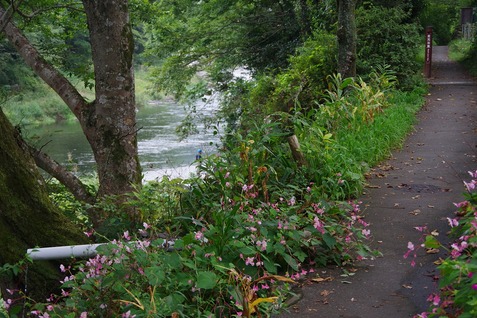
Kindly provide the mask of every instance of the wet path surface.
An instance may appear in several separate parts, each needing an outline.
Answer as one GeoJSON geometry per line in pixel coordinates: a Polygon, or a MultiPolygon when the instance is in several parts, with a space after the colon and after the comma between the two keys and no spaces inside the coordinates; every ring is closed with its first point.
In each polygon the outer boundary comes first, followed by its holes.
{"type": "Polygon", "coordinates": [[[416,267],[410,267],[410,260],[403,258],[409,241],[418,242],[420,234],[414,227],[425,226],[440,233],[439,238],[442,242],[448,229],[447,217],[452,217],[455,210],[453,203],[462,201],[463,181],[469,179],[468,170],[477,170],[477,86],[459,65],[447,60],[447,47],[435,47],[434,52],[434,61],[430,92],[426,104],[418,115],[418,123],[402,149],[393,153],[392,158],[372,170],[368,188],[360,199],[374,239],[372,246],[382,252],[383,256],[373,260],[367,260],[355,266],[356,271],[353,276],[342,277],[340,269],[332,268],[319,271],[320,277],[332,277],[331,281],[319,283],[305,283],[302,289],[302,299],[279,317],[376,318],[405,318],[420,313],[428,308],[427,298],[437,287],[435,267],[433,263],[440,255],[419,253],[416,267]]]}

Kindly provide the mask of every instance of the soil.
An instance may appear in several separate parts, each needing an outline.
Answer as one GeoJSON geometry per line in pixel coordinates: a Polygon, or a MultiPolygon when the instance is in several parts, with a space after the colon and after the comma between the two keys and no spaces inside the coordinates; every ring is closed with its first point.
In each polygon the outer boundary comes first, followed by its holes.
{"type": "Polygon", "coordinates": [[[429,81],[430,88],[425,105],[418,115],[418,122],[402,148],[394,152],[389,160],[374,168],[370,171],[369,186],[359,200],[366,219],[369,223],[373,239],[371,246],[382,252],[382,257],[362,261],[349,268],[323,268],[302,283],[297,293],[297,299],[286,312],[275,318],[302,317],[351,318],[397,318],[412,317],[428,309],[427,297],[437,290],[438,273],[434,262],[440,257],[446,256],[443,252],[429,254],[424,251],[418,253],[415,268],[410,265],[411,259],[404,259],[408,242],[418,244],[422,234],[416,230],[415,226],[424,226],[439,233],[439,241],[446,242],[449,228],[447,217],[453,217],[456,209],[453,203],[463,201],[462,194],[465,190],[463,181],[471,181],[468,172],[477,170],[477,84],[460,65],[448,59],[447,47],[434,47],[432,71],[429,81]],[[325,278],[320,282],[312,281],[317,277],[325,278]]]}

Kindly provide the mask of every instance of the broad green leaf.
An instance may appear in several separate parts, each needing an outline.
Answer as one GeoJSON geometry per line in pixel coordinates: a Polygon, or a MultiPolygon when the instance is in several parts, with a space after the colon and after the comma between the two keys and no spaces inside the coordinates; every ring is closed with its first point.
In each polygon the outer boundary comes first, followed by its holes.
{"type": "Polygon", "coordinates": [[[197,276],[197,287],[203,289],[212,289],[216,286],[217,280],[217,275],[213,272],[208,271],[206,272],[199,272],[197,276]]]}
{"type": "Polygon", "coordinates": [[[161,284],[164,281],[165,277],[164,269],[158,266],[154,266],[145,269],[145,274],[148,279],[149,284],[153,286],[157,286],[161,284]]]}
{"type": "Polygon", "coordinates": [[[285,260],[290,267],[292,267],[292,269],[297,271],[298,269],[298,265],[295,259],[290,256],[291,255],[285,254],[283,256],[285,260]]]}
{"type": "Polygon", "coordinates": [[[427,249],[436,249],[440,247],[440,245],[439,241],[435,237],[431,235],[427,235],[425,240],[424,245],[427,249]]]}
{"type": "Polygon", "coordinates": [[[336,242],[336,239],[332,237],[332,236],[327,233],[326,232],[323,236],[323,240],[327,246],[327,247],[331,249],[335,246],[336,242]]]}

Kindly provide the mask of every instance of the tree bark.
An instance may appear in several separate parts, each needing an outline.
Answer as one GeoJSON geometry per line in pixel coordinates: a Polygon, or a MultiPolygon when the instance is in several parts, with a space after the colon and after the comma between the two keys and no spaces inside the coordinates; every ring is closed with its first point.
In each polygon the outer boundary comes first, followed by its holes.
{"type": "MultiPolygon", "coordinates": [[[[28,248],[87,243],[87,239],[80,229],[59,212],[51,202],[45,189],[44,182],[29,154],[20,147],[15,137],[17,133],[0,110],[0,168],[0,267],[7,263],[14,264],[23,258],[28,248]]],[[[0,277],[0,291],[4,299],[11,298],[10,294],[6,292],[7,288],[13,290],[22,290],[28,284],[28,296],[39,301],[43,301],[59,286],[60,272],[57,263],[47,262],[36,262],[28,267],[28,282],[25,277],[0,277]]]]}
{"type": "Polygon", "coordinates": [[[86,136],[90,143],[98,166],[98,174],[100,181],[99,196],[114,194],[120,195],[134,191],[134,185],[141,184],[141,171],[138,159],[134,77],[132,58],[134,48],[132,31],[129,19],[127,0],[83,0],[88,22],[95,75],[95,88],[96,98],[91,105],[85,109],[84,117],[81,123],[86,136]]]}
{"type": "MultiPolygon", "coordinates": [[[[99,182],[98,199],[112,195],[117,196],[119,203],[126,199],[126,195],[141,185],[141,171],[138,157],[135,106],[134,77],[132,60],[133,48],[133,38],[129,17],[127,0],[83,0],[88,23],[95,75],[95,100],[89,104],[68,80],[57,70],[45,60],[16,26],[10,21],[5,22],[3,32],[25,61],[34,71],[41,78],[60,96],[80,122],[83,131],[91,146],[97,165],[99,182]]],[[[109,217],[105,215],[92,220],[98,227],[103,219],[109,217]]],[[[0,16],[5,17],[6,11],[0,7],[0,16]]]]}
{"type": "Polygon", "coordinates": [[[357,36],[355,16],[356,0],[337,0],[338,12],[338,27],[337,31],[338,49],[338,73],[342,74],[342,78],[356,77],[356,61],[357,55],[356,51],[357,43],[357,36]]]}
{"type": "Polygon", "coordinates": [[[298,166],[298,167],[302,167],[307,165],[306,159],[301,151],[299,142],[297,137],[294,133],[292,136],[287,137],[287,140],[294,159],[298,166]]]}

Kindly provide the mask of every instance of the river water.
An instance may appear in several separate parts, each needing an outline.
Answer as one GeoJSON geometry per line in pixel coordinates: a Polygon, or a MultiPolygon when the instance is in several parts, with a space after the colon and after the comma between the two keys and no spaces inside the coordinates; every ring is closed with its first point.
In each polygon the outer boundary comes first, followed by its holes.
{"type": "MultiPolygon", "coordinates": [[[[187,111],[183,106],[171,101],[151,101],[148,105],[140,108],[137,113],[137,125],[140,129],[138,133],[138,150],[145,181],[157,179],[165,175],[172,177],[186,177],[195,170],[194,160],[198,149],[202,150],[204,156],[216,152],[219,137],[211,131],[204,132],[203,125],[199,127],[200,133],[181,141],[175,132],[176,128],[186,116],[187,111]]],[[[36,147],[40,148],[58,162],[66,166],[80,176],[91,175],[95,170],[95,163],[90,146],[82,132],[79,123],[59,123],[45,126],[25,131],[36,147]]],[[[216,108],[216,103],[209,102],[196,104],[197,111],[202,115],[211,115],[216,108]]]]}

